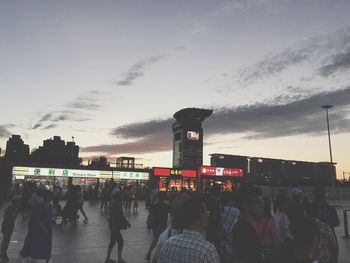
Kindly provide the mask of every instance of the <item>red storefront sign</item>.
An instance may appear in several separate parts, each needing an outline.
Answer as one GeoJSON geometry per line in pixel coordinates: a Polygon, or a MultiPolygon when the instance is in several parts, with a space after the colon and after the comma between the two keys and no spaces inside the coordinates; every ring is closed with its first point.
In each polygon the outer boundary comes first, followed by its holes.
{"type": "Polygon", "coordinates": [[[182,170],[182,177],[191,177],[196,178],[197,174],[196,170],[182,170]]]}
{"type": "Polygon", "coordinates": [[[153,175],[156,176],[161,176],[165,177],[172,176],[191,177],[196,178],[197,174],[196,170],[177,169],[163,168],[154,168],[153,171],[153,175]]]}
{"type": "Polygon", "coordinates": [[[154,168],[153,170],[153,174],[156,176],[170,176],[170,169],[168,168],[154,168]]]}
{"type": "Polygon", "coordinates": [[[225,176],[238,177],[242,177],[243,175],[243,171],[242,169],[234,168],[226,168],[210,166],[201,166],[199,169],[199,175],[210,176],[225,176]]]}

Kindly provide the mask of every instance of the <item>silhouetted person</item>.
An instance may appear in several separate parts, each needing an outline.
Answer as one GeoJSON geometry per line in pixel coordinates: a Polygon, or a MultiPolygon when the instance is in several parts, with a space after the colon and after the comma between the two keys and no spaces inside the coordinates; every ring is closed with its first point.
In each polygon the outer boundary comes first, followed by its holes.
{"type": "Polygon", "coordinates": [[[279,262],[290,263],[312,263],[318,261],[313,261],[317,258],[317,254],[319,239],[319,229],[316,220],[303,216],[305,217],[300,217],[295,220],[291,221],[290,230],[292,238],[287,238],[283,245],[281,250],[281,254],[279,262]]]}
{"type": "Polygon", "coordinates": [[[106,210],[107,209],[107,205],[109,201],[110,197],[110,191],[109,187],[107,183],[105,183],[102,189],[101,194],[101,204],[100,209],[102,212],[102,209],[106,210]]]}
{"type": "Polygon", "coordinates": [[[113,195],[113,204],[111,208],[109,220],[109,227],[111,231],[111,236],[110,241],[108,247],[105,263],[113,263],[117,261],[111,259],[111,253],[116,243],[118,243],[118,263],[125,263],[122,257],[122,252],[124,241],[121,233],[121,229],[126,229],[131,226],[124,215],[122,207],[121,192],[118,192],[113,195]]]}
{"type": "Polygon", "coordinates": [[[220,261],[219,256],[213,244],[205,240],[204,233],[208,226],[208,212],[202,202],[199,198],[192,197],[179,206],[181,223],[184,227],[183,232],[168,239],[162,247],[159,254],[159,263],[219,263],[220,261]]]}
{"type": "Polygon", "coordinates": [[[256,263],[263,263],[262,247],[263,248],[259,237],[253,226],[252,221],[256,220],[256,218],[263,216],[264,210],[264,206],[261,189],[258,187],[250,185],[243,185],[238,189],[237,198],[238,207],[240,210],[240,217],[238,221],[235,225],[232,232],[232,244],[235,256],[235,262],[256,263]]]}
{"type": "Polygon", "coordinates": [[[209,218],[207,234],[207,240],[215,245],[216,249],[219,249],[220,245],[220,241],[222,237],[220,233],[221,226],[220,224],[221,220],[220,201],[220,196],[221,186],[218,184],[214,184],[210,192],[205,201],[206,208],[208,209],[209,213],[209,218]]]}
{"type": "Polygon", "coordinates": [[[30,219],[28,227],[28,232],[24,242],[24,245],[20,253],[23,262],[26,262],[26,258],[29,257],[37,259],[45,259],[47,263],[51,260],[52,238],[52,217],[53,213],[51,208],[50,203],[52,199],[52,193],[45,190],[42,194],[43,202],[35,207],[33,208],[30,219]]]}
{"type": "Polygon", "coordinates": [[[150,215],[151,213],[151,227],[153,234],[153,240],[146,256],[146,260],[150,260],[151,258],[151,253],[155,247],[158,241],[158,239],[160,235],[167,227],[168,216],[170,212],[170,206],[167,200],[167,193],[165,192],[159,192],[158,195],[158,200],[155,204],[151,206],[150,215]]]}
{"type": "Polygon", "coordinates": [[[4,218],[1,229],[3,235],[3,239],[1,244],[1,248],[0,259],[3,262],[10,260],[9,259],[7,255],[7,251],[10,241],[14,228],[15,223],[18,213],[18,209],[20,202],[20,198],[19,200],[18,198],[13,200],[11,205],[7,207],[4,214],[4,218]]]}
{"type": "MultiPolygon", "coordinates": [[[[339,226],[340,225],[339,220],[336,209],[331,205],[327,203],[327,194],[325,189],[323,188],[315,188],[313,192],[313,201],[311,205],[316,206],[318,207],[319,211],[319,221],[325,223],[330,226],[336,238],[335,227],[339,226]]],[[[335,256],[335,262],[337,262],[338,254],[338,249],[335,256]]]]}
{"type": "Polygon", "coordinates": [[[291,191],[290,196],[291,194],[291,200],[288,206],[287,215],[290,221],[292,222],[292,221],[305,216],[305,211],[302,196],[302,191],[298,188],[293,188],[291,191]]]}
{"type": "Polygon", "coordinates": [[[319,207],[314,205],[309,205],[309,206],[306,211],[307,212],[307,216],[313,219],[317,222],[319,229],[319,236],[318,257],[319,263],[333,263],[337,262],[338,246],[337,242],[336,237],[333,232],[329,225],[320,221],[319,220],[319,207]]]}
{"type": "Polygon", "coordinates": [[[80,186],[78,186],[80,185],[76,186],[76,193],[75,198],[77,199],[77,203],[79,208],[78,210],[81,212],[84,217],[84,221],[82,222],[86,223],[88,222],[88,218],[83,208],[84,202],[84,194],[80,186]]]}

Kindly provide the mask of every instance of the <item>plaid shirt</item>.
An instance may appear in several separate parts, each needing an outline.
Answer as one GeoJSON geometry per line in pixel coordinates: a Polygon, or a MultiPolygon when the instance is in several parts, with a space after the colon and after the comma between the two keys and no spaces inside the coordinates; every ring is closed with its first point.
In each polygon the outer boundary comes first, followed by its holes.
{"type": "Polygon", "coordinates": [[[167,240],[161,249],[158,261],[160,263],[218,263],[220,262],[218,254],[213,244],[210,243],[204,239],[203,235],[196,231],[185,229],[182,234],[176,235],[167,240]]]}

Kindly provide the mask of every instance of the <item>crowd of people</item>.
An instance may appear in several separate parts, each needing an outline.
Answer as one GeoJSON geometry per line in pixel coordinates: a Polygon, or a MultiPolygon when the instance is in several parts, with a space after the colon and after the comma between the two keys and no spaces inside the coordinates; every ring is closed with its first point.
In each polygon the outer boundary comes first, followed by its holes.
{"type": "MultiPolygon", "coordinates": [[[[281,189],[274,200],[264,197],[261,189],[257,186],[246,184],[232,191],[224,191],[215,183],[210,190],[201,193],[188,190],[163,192],[155,188],[150,192],[146,205],[149,210],[149,215],[145,226],[153,232],[153,239],[145,256],[146,260],[153,263],[217,262],[228,263],[275,263],[279,262],[294,263],[336,263],[338,259],[338,244],[334,228],[340,224],[335,208],[327,203],[325,188],[314,188],[313,197],[310,201],[298,187],[289,192],[281,189]]],[[[39,187],[34,184],[26,184],[22,190],[15,189],[12,203],[5,210],[2,226],[3,239],[1,244],[0,261],[4,262],[8,261],[7,251],[18,213],[22,213],[24,219],[28,219],[28,231],[20,255],[23,262],[27,262],[28,258],[42,259],[51,263],[52,237],[52,226],[60,221],[60,226],[69,223],[73,227],[77,227],[78,212],[84,217],[83,223],[88,223],[89,220],[84,210],[84,193],[79,185],[71,185],[67,194],[67,200],[62,208],[60,203],[61,191],[57,186],[49,190],[44,187],[39,187]]],[[[109,213],[108,224],[111,233],[105,259],[106,263],[125,262],[122,256],[124,241],[121,230],[131,227],[126,215],[132,211],[137,214],[138,204],[138,191],[131,187],[122,187],[113,182],[107,182],[99,189],[100,211],[109,213]],[[117,243],[117,260],[112,259],[112,250],[117,243]]]]}
{"type": "Polygon", "coordinates": [[[314,188],[312,200],[308,200],[300,189],[295,188],[289,193],[283,190],[279,191],[274,201],[263,197],[262,191],[259,187],[251,185],[243,185],[237,190],[223,193],[220,188],[214,185],[210,192],[200,195],[196,193],[185,191],[169,198],[168,203],[162,192],[158,193],[158,199],[151,206],[148,226],[153,230],[154,239],[145,259],[161,263],[170,262],[179,263],[186,262],[275,263],[279,262],[294,263],[333,263],[338,261],[338,244],[334,228],[339,226],[339,220],[335,208],[326,202],[326,191],[322,188],[314,188]],[[168,212],[171,218],[171,226],[167,228],[167,218],[168,212]]]}

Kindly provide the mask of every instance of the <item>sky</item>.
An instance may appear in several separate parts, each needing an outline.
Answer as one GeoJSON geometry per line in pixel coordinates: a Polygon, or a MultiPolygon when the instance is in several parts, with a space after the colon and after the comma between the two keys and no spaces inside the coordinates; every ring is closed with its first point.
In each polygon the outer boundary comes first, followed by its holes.
{"type": "Polygon", "coordinates": [[[26,1],[0,0],[0,148],[4,150],[10,134],[19,134],[32,150],[42,145],[42,141],[57,135],[67,142],[73,139],[80,147],[80,156],[86,159],[104,154],[112,161],[121,156],[133,156],[146,166],[172,166],[172,132],[173,114],[180,109],[190,107],[213,109],[214,114],[204,121],[204,164],[210,165],[209,154],[216,153],[308,161],[329,161],[326,115],[320,106],[324,104],[335,105],[329,111],[333,157],[337,165],[337,177],[342,178],[343,172],[350,172],[350,1],[344,0],[155,0],[142,1],[124,0],[26,1]]]}

